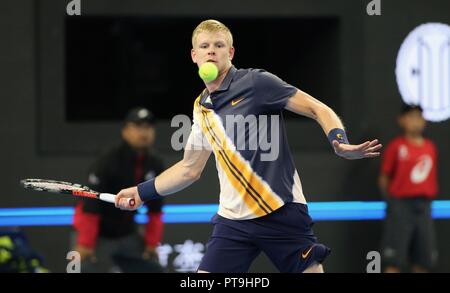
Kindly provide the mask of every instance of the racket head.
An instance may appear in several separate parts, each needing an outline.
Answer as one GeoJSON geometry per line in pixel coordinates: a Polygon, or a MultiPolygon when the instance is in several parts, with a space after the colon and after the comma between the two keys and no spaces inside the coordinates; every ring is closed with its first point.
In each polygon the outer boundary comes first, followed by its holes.
{"type": "MultiPolygon", "coordinates": [[[[19,182],[24,188],[39,191],[61,194],[68,194],[76,196],[86,197],[91,198],[97,198],[111,203],[115,203],[115,194],[99,193],[93,190],[86,186],[80,184],[63,181],[44,179],[24,179],[19,182]]],[[[129,199],[130,206],[135,206],[135,199],[129,199]]]]}
{"type": "Polygon", "coordinates": [[[41,191],[54,193],[58,193],[73,194],[73,191],[77,191],[94,192],[89,187],[79,184],[62,181],[55,180],[41,179],[24,179],[19,182],[24,188],[33,190],[37,191],[41,191]]]}

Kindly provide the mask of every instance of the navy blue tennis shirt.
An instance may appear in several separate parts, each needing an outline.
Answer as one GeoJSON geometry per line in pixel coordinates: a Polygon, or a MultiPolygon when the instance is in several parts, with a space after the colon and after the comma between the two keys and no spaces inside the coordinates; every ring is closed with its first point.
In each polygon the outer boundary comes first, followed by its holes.
{"type": "MultiPolygon", "coordinates": [[[[290,202],[306,204],[300,180],[289,147],[284,123],[283,112],[289,98],[296,94],[297,88],[288,84],[273,74],[260,69],[237,69],[232,66],[218,89],[210,94],[206,88],[194,102],[193,121],[191,132],[186,145],[186,149],[211,149],[215,156],[220,186],[220,201],[218,214],[226,218],[242,220],[261,217],[269,214],[290,202]]],[[[154,197],[155,189],[154,182],[147,181],[138,185],[139,194],[143,200],[154,197]]]]}
{"type": "Polygon", "coordinates": [[[261,69],[238,69],[231,67],[219,88],[211,94],[206,88],[194,103],[194,123],[187,147],[206,140],[213,151],[215,155],[221,190],[220,195],[219,215],[232,219],[247,219],[259,217],[270,213],[279,208],[288,202],[306,203],[302,190],[301,183],[289,147],[282,113],[288,101],[298,90],[274,75],[261,69]]]}

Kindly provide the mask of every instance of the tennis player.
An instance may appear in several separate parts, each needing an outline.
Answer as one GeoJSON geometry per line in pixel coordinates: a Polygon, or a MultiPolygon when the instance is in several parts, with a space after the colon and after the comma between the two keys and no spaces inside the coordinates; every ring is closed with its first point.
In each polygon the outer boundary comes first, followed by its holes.
{"type": "MultiPolygon", "coordinates": [[[[212,62],[219,68],[219,77],[213,81],[205,84],[206,88],[194,103],[193,125],[184,153],[183,159],[153,179],[119,192],[116,198],[116,207],[132,211],[148,200],[163,197],[181,190],[199,179],[210,154],[214,152],[220,184],[220,203],[218,212],[212,219],[214,227],[205,255],[199,267],[198,272],[246,272],[260,252],[264,252],[280,272],[323,272],[322,263],[330,252],[329,248],[317,241],[312,229],[313,223],[309,215],[299,176],[289,149],[282,114],[284,109],[315,119],[320,125],[327,136],[336,154],[346,159],[372,158],[378,156],[381,146],[376,139],[356,145],[349,144],[342,122],[332,109],[306,93],[286,83],[271,73],[257,69],[237,69],[231,64],[235,51],[231,32],[224,24],[215,20],[207,20],[200,23],[193,32],[191,58],[199,66],[206,62],[212,62]],[[237,138],[230,136],[226,122],[230,117],[270,117],[257,127],[259,137],[267,138],[271,141],[279,141],[275,159],[263,159],[268,153],[266,148],[246,149],[237,148],[237,138]],[[128,206],[127,198],[136,199],[136,207],[128,206]]],[[[237,131],[245,134],[246,139],[253,139],[256,133],[246,128],[237,131]]]]}

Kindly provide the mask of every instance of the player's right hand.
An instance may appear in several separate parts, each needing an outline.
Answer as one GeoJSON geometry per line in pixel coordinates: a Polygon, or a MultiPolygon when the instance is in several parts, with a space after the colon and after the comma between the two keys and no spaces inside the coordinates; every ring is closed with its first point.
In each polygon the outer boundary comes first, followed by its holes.
{"type": "Polygon", "coordinates": [[[138,193],[137,187],[135,186],[136,187],[132,187],[124,189],[123,189],[116,195],[115,202],[115,206],[123,210],[128,210],[132,211],[138,209],[143,203],[138,193]],[[129,199],[134,199],[135,204],[132,207],[129,203],[129,199]]]}
{"type": "Polygon", "coordinates": [[[372,158],[380,156],[380,150],[382,146],[377,139],[371,141],[367,141],[364,143],[357,145],[355,145],[340,143],[336,140],[333,140],[332,144],[334,148],[337,155],[346,159],[351,160],[367,158],[372,158]]]}

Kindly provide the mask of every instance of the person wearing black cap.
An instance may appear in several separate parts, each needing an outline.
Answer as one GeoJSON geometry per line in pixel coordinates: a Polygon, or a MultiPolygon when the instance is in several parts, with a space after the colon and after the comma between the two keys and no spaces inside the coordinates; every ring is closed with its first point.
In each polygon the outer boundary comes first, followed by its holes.
{"type": "MultiPolygon", "coordinates": [[[[159,199],[150,201],[147,206],[149,221],[145,227],[144,237],[139,236],[137,225],[134,220],[135,213],[117,210],[113,205],[96,200],[88,199],[82,199],[77,203],[74,219],[74,226],[77,235],[75,248],[80,254],[82,262],[81,272],[109,272],[120,266],[120,271],[162,271],[158,263],[158,257],[156,248],[162,237],[163,230],[162,213],[163,201],[159,199]],[[146,264],[152,263],[153,265],[149,267],[139,265],[144,258],[146,264]],[[123,267],[123,260],[128,260],[127,267],[123,267]],[[137,264],[132,264],[130,260],[137,260],[137,264]]],[[[91,188],[101,192],[115,193],[126,187],[151,179],[163,171],[164,167],[161,159],[150,152],[155,139],[155,116],[146,108],[134,108],[127,113],[121,132],[122,140],[121,144],[110,149],[96,161],[90,169],[88,181],[91,188]]]]}

